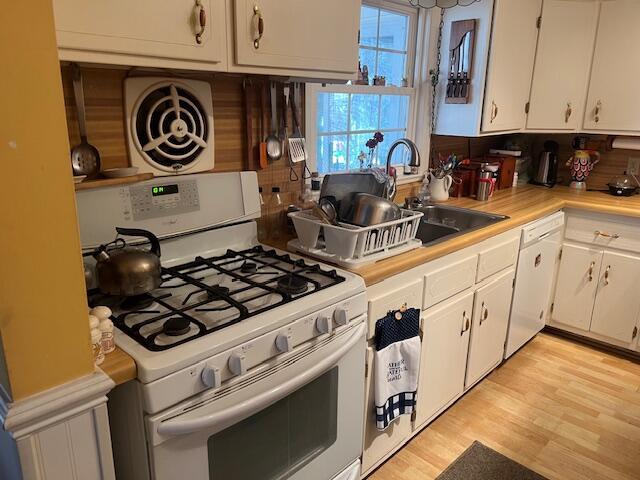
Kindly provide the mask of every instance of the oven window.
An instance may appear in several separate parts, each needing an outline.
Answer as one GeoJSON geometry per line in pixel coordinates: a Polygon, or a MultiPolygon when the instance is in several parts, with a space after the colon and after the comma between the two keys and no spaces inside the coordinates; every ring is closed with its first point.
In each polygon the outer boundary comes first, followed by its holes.
{"type": "Polygon", "coordinates": [[[228,480],[233,479],[254,480],[266,480],[287,478],[322,453],[336,441],[337,430],[338,366],[278,402],[231,427],[210,437],[208,443],[210,480],[228,480]]]}

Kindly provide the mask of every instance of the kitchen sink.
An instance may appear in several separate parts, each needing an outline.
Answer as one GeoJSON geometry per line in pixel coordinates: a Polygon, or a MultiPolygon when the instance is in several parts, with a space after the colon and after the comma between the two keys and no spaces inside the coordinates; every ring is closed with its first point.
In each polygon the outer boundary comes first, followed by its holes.
{"type": "Polygon", "coordinates": [[[424,214],[417,232],[416,238],[422,241],[423,246],[432,245],[487,226],[504,220],[510,218],[506,216],[480,212],[470,209],[440,205],[429,205],[413,209],[424,214]]]}

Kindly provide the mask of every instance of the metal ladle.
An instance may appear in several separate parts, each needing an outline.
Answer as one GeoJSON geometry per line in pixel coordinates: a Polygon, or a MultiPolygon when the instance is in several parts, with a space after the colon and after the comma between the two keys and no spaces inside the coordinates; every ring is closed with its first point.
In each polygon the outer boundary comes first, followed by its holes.
{"type": "Polygon", "coordinates": [[[74,76],[73,81],[73,88],[77,113],[81,143],[73,147],[71,151],[71,159],[73,175],[85,175],[90,178],[94,177],[100,172],[100,156],[98,151],[93,145],[89,144],[87,139],[85,109],[84,97],[82,79],[82,75],[79,67],[74,64],[73,69],[74,76]]]}
{"type": "Polygon", "coordinates": [[[280,159],[282,155],[282,144],[277,134],[277,121],[276,86],[275,82],[271,82],[270,89],[271,116],[270,125],[270,133],[266,140],[266,144],[267,154],[270,161],[274,161],[280,159]]]}

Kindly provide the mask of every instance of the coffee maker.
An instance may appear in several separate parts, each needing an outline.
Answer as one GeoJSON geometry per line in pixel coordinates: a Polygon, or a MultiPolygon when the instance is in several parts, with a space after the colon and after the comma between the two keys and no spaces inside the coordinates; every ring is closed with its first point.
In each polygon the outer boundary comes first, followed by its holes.
{"type": "Polygon", "coordinates": [[[552,187],[557,183],[558,162],[558,154],[559,146],[557,142],[551,141],[545,141],[544,146],[545,151],[541,152],[536,167],[535,174],[531,182],[533,184],[552,187]]]}

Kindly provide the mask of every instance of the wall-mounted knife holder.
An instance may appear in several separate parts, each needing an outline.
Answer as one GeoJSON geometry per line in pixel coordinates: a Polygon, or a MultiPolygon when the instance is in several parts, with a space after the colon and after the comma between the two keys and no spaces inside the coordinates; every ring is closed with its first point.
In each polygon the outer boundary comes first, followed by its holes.
{"type": "Polygon", "coordinates": [[[469,102],[470,94],[473,54],[475,38],[476,19],[462,20],[452,22],[449,47],[449,66],[447,82],[445,103],[456,104],[465,104],[469,102]]]}

